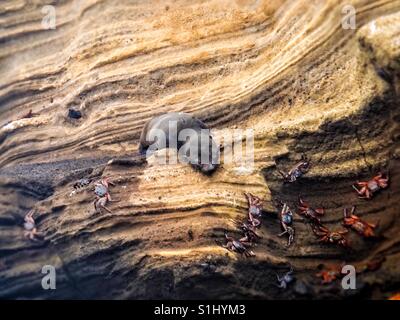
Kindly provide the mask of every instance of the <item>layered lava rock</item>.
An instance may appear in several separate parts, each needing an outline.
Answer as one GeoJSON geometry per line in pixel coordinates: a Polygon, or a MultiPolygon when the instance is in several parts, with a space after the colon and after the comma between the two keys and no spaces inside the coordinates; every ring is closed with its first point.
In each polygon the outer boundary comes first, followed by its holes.
{"type": "Polygon", "coordinates": [[[152,1],[67,1],[55,1],[56,28],[45,30],[42,22],[44,1],[6,1],[0,12],[0,298],[258,298],[339,298],[353,296],[384,299],[400,289],[400,229],[398,204],[400,200],[400,107],[400,1],[349,0],[356,13],[356,29],[342,28],[344,16],[342,1],[187,0],[166,2],[152,1]],[[141,130],[149,119],[163,112],[189,112],[215,130],[252,129],[254,133],[254,167],[243,175],[234,163],[223,163],[213,175],[207,177],[186,164],[161,165],[154,161],[141,161],[135,158],[141,130]],[[356,205],[358,216],[369,222],[379,222],[374,239],[364,239],[351,230],[346,236],[352,245],[350,249],[318,242],[305,218],[294,213],[295,242],[287,248],[285,238],[276,236],[281,232],[276,202],[285,201],[295,212],[299,194],[314,207],[324,207],[323,224],[331,230],[342,230],[343,209],[356,205]],[[222,247],[225,230],[238,239],[241,235],[234,221],[246,220],[248,207],[244,192],[249,192],[262,198],[264,211],[259,232],[263,239],[253,249],[255,257],[247,259],[222,247]],[[339,281],[324,286],[316,275],[318,267],[343,263],[355,265],[357,272],[357,290],[343,290],[339,281]],[[95,213],[93,203],[95,196],[90,186],[74,190],[73,185],[82,177],[94,180],[107,177],[116,184],[109,189],[114,201],[107,206],[112,212],[95,213]],[[389,187],[368,200],[359,199],[351,186],[356,180],[365,181],[381,171],[390,175],[389,187]],[[293,184],[284,184],[278,170],[288,171],[305,154],[311,161],[310,171],[293,184]],[[24,237],[23,216],[34,208],[37,227],[46,240],[33,242],[24,237]],[[43,290],[41,284],[45,264],[54,266],[57,273],[57,290],[43,290]],[[285,273],[292,265],[296,281],[285,290],[277,288],[276,274],[285,273]],[[383,261],[378,269],[362,272],[371,261],[383,261]],[[134,159],[128,163],[109,161],[116,158],[134,159]]]}

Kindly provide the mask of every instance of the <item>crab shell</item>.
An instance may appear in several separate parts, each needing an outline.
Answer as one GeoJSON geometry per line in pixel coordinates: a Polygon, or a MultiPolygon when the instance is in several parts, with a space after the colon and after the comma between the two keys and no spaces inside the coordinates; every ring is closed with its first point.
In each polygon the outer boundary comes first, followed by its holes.
{"type": "Polygon", "coordinates": [[[351,227],[355,230],[360,233],[364,233],[367,228],[367,226],[363,223],[359,221],[354,221],[356,222],[351,223],[351,227]]]}
{"type": "Polygon", "coordinates": [[[108,188],[102,184],[97,184],[95,185],[95,189],[94,191],[96,195],[100,197],[104,197],[108,192],[108,188]]]}
{"type": "Polygon", "coordinates": [[[30,231],[34,229],[35,228],[35,224],[34,224],[30,222],[25,222],[24,225],[25,230],[30,231]]]}
{"type": "Polygon", "coordinates": [[[291,225],[293,221],[293,217],[291,213],[287,213],[289,214],[283,214],[281,219],[283,223],[287,225],[291,225]]]}
{"type": "Polygon", "coordinates": [[[339,242],[345,239],[342,234],[341,234],[337,232],[334,232],[329,235],[328,235],[330,242],[339,242]]]}
{"type": "Polygon", "coordinates": [[[371,180],[369,181],[368,182],[368,188],[372,193],[377,192],[380,188],[380,187],[376,181],[375,180],[371,180]]]}
{"type": "Polygon", "coordinates": [[[284,275],[282,280],[283,280],[287,283],[289,283],[293,281],[294,279],[294,277],[289,273],[288,273],[284,275]]]}
{"type": "Polygon", "coordinates": [[[241,242],[237,241],[238,240],[233,240],[232,242],[232,246],[234,250],[237,250],[237,252],[241,253],[245,251],[246,251],[246,249],[241,242]]]}
{"type": "Polygon", "coordinates": [[[292,170],[294,171],[290,173],[290,175],[292,178],[292,180],[296,180],[301,177],[303,173],[301,172],[299,168],[294,169],[296,170],[292,170]]]}
{"type": "Polygon", "coordinates": [[[249,211],[252,216],[259,217],[261,216],[261,209],[258,207],[253,205],[253,207],[252,205],[249,209],[249,211]]]}
{"type": "Polygon", "coordinates": [[[310,208],[308,208],[305,212],[304,214],[309,217],[312,218],[317,218],[317,213],[314,209],[310,208]]]}

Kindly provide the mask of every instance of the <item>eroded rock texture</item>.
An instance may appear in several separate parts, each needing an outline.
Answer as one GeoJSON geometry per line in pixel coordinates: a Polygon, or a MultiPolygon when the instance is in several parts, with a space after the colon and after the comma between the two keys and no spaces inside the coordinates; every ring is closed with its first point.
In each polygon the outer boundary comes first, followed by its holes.
{"type": "Polygon", "coordinates": [[[2,1],[0,12],[0,298],[333,298],[356,295],[367,298],[385,298],[400,289],[400,229],[398,204],[400,199],[399,89],[400,59],[400,4],[399,0],[317,1],[212,0],[208,1],[53,1],[57,15],[56,30],[43,30],[41,9],[48,1],[2,1]],[[249,175],[238,175],[235,165],[222,165],[214,175],[207,177],[185,165],[164,166],[139,162],[133,165],[106,165],[111,158],[135,155],[141,128],[152,116],[171,111],[185,111],[195,115],[215,129],[255,129],[255,170],[249,175]],[[318,243],[304,219],[295,214],[296,240],[290,248],[285,247],[286,240],[276,236],[280,231],[275,204],[277,200],[287,201],[294,209],[299,193],[315,207],[323,206],[327,213],[322,219],[328,228],[341,230],[342,208],[357,205],[357,213],[365,220],[379,223],[377,239],[365,240],[350,231],[351,250],[318,243]],[[251,192],[263,198],[265,213],[260,231],[263,238],[255,250],[256,258],[245,259],[218,246],[214,240],[223,240],[223,230],[239,237],[233,219],[246,219],[247,205],[243,192],[251,192]],[[324,287],[314,275],[319,264],[352,263],[361,271],[368,261],[386,257],[379,271],[358,274],[357,290],[343,291],[339,281],[324,287]],[[108,176],[118,184],[110,189],[113,198],[120,201],[110,204],[111,213],[94,214],[93,193],[90,188],[74,191],[72,186],[79,178],[108,176]],[[367,179],[381,170],[390,172],[390,187],[369,201],[358,199],[351,186],[354,181],[367,179]],[[305,177],[292,185],[284,185],[277,169],[286,170],[303,155],[311,157],[312,169],[305,177]],[[33,243],[24,238],[21,225],[24,214],[31,208],[36,208],[38,229],[45,234],[46,243],[33,243]],[[57,289],[48,291],[41,289],[42,265],[55,265],[57,272],[57,289]],[[276,274],[287,271],[289,263],[295,270],[297,282],[284,291],[276,287],[276,274]],[[355,30],[341,28],[344,4],[354,5],[357,14],[355,30]],[[69,108],[82,111],[82,119],[68,118],[69,108]],[[30,109],[33,116],[25,118],[30,109]]]}

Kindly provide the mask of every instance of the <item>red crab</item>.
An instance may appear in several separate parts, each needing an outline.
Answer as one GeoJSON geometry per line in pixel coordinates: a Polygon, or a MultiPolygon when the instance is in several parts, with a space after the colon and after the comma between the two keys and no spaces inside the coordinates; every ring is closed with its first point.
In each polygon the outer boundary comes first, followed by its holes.
{"type": "Polygon", "coordinates": [[[378,224],[374,224],[366,222],[362,220],[354,214],[355,210],[355,206],[353,206],[350,213],[348,211],[346,207],[344,210],[344,214],[343,225],[351,228],[361,235],[367,238],[371,237],[375,237],[374,230],[378,224]]]}
{"type": "Polygon", "coordinates": [[[304,155],[302,155],[301,160],[300,162],[299,162],[295,165],[286,173],[279,170],[278,171],[283,178],[285,183],[290,183],[294,182],[298,179],[303,175],[309,171],[310,167],[310,162],[308,158],[304,155]]]}
{"type": "Polygon", "coordinates": [[[328,284],[341,277],[342,275],[341,271],[343,266],[344,265],[329,265],[323,270],[316,274],[317,277],[322,278],[322,284],[328,284]]]}
{"type": "Polygon", "coordinates": [[[299,214],[304,216],[309,219],[314,223],[320,225],[321,223],[320,218],[317,216],[321,216],[324,215],[324,209],[322,208],[315,208],[315,209],[309,206],[309,204],[300,197],[299,198],[300,207],[299,205],[298,207],[300,211],[299,214]]]}
{"type": "Polygon", "coordinates": [[[327,243],[338,244],[344,247],[349,247],[349,246],[348,242],[344,236],[348,231],[348,230],[339,231],[335,231],[331,232],[330,230],[325,227],[321,225],[314,225],[312,228],[313,232],[319,237],[320,237],[319,242],[323,242],[327,243]]]}
{"type": "Polygon", "coordinates": [[[384,176],[381,172],[378,175],[374,177],[370,180],[365,182],[360,182],[358,181],[354,184],[352,186],[358,194],[360,199],[361,198],[366,199],[371,199],[373,195],[374,194],[380,190],[388,187],[389,177],[388,175],[384,176]]]}
{"type": "Polygon", "coordinates": [[[109,185],[113,185],[114,186],[115,184],[109,181],[109,178],[104,178],[99,181],[95,183],[94,190],[96,197],[94,201],[95,212],[100,213],[102,209],[106,210],[107,212],[112,213],[112,211],[105,206],[110,202],[115,202],[115,200],[112,200],[110,195],[109,192],[109,185]]]}
{"type": "Polygon", "coordinates": [[[35,221],[33,217],[33,216],[35,212],[32,208],[25,216],[24,221],[24,227],[25,231],[24,233],[25,237],[26,237],[32,241],[39,241],[43,239],[43,234],[40,232],[38,232],[35,221]]]}
{"type": "Polygon", "coordinates": [[[251,247],[251,243],[242,240],[236,240],[232,237],[228,236],[228,235],[225,231],[225,237],[227,242],[223,247],[233,252],[239,253],[243,255],[248,258],[249,257],[253,257],[255,256],[254,252],[247,248],[251,247]]]}
{"type": "Polygon", "coordinates": [[[251,194],[252,193],[244,193],[248,201],[249,209],[248,208],[248,213],[249,221],[253,227],[258,227],[261,223],[259,219],[261,217],[262,213],[262,202],[260,198],[251,194]]]}

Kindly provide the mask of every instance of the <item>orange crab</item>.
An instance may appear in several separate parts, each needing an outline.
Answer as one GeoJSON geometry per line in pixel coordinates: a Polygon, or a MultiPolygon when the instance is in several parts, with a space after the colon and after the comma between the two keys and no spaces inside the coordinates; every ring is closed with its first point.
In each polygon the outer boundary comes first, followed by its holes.
{"type": "Polygon", "coordinates": [[[348,242],[344,236],[348,231],[349,230],[335,231],[331,231],[325,227],[321,225],[313,225],[312,229],[315,235],[319,237],[319,242],[323,242],[327,243],[338,244],[344,247],[349,247],[349,243],[348,242]]]}
{"type": "Polygon", "coordinates": [[[299,210],[299,214],[307,218],[312,222],[318,225],[322,224],[321,223],[320,216],[324,216],[324,209],[322,208],[314,208],[310,207],[310,205],[299,196],[299,203],[300,205],[298,206],[299,210]]]}
{"type": "Polygon", "coordinates": [[[322,270],[318,273],[316,275],[317,277],[322,278],[322,284],[328,284],[341,277],[342,273],[341,274],[342,266],[343,265],[329,265],[331,266],[327,266],[326,269],[322,270]]]}
{"type": "Polygon", "coordinates": [[[355,215],[354,214],[356,206],[353,206],[350,213],[348,211],[346,207],[344,210],[344,215],[343,224],[345,227],[349,227],[351,228],[361,235],[367,238],[371,237],[375,237],[374,230],[377,226],[377,224],[374,224],[366,222],[361,219],[355,215]]]}
{"type": "Polygon", "coordinates": [[[384,176],[381,172],[379,174],[368,181],[362,182],[357,181],[356,183],[352,185],[353,189],[358,193],[359,197],[360,198],[367,199],[371,199],[374,193],[378,192],[379,190],[384,189],[388,187],[389,177],[388,175],[384,176]]]}

